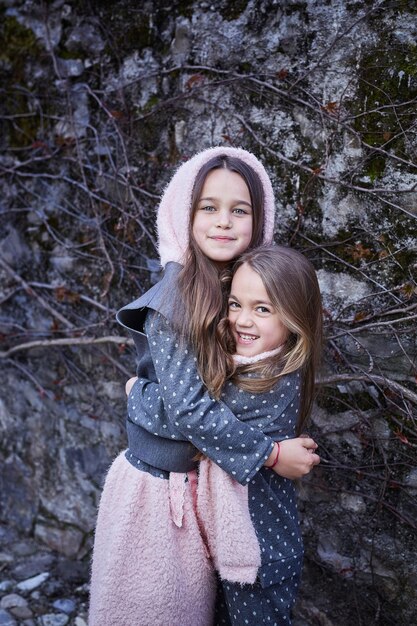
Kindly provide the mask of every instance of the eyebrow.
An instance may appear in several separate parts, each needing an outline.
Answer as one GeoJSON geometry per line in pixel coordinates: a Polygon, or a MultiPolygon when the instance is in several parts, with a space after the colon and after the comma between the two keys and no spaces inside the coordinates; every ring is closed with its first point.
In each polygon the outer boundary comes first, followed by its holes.
{"type": "MultiPolygon", "coordinates": [[[[270,301],[266,300],[257,300],[250,303],[253,305],[261,305],[259,304],[267,305],[271,307],[275,307],[274,306],[270,301]]],[[[238,298],[231,293],[229,296],[229,299],[232,299],[237,301],[238,302],[239,302],[239,298],[238,298]]]]}
{"type": "MultiPolygon", "coordinates": [[[[252,208],[252,205],[249,203],[243,200],[236,200],[232,203],[235,204],[243,204],[252,208]]],[[[219,200],[216,198],[211,197],[207,197],[205,198],[201,198],[200,197],[199,202],[205,201],[209,201],[214,202],[219,200]]]]}

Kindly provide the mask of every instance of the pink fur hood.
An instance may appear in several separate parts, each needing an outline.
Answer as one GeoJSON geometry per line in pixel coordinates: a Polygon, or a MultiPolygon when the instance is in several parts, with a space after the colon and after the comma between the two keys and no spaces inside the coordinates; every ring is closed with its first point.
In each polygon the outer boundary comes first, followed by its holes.
{"type": "Polygon", "coordinates": [[[263,165],[253,154],[241,148],[223,147],[215,147],[203,151],[197,154],[178,168],[163,194],[158,210],[157,221],[158,247],[162,268],[170,261],[183,263],[188,244],[188,234],[192,192],[196,176],[203,165],[212,158],[223,154],[238,158],[251,167],[258,174],[264,190],[265,201],[264,243],[271,243],[273,236],[275,208],[273,191],[270,179],[263,165]]]}

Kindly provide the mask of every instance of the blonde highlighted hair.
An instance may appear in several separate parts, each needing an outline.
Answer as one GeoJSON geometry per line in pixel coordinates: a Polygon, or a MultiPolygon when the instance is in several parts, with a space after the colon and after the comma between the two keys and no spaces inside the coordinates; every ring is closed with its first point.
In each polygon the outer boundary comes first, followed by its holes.
{"type": "MultiPolygon", "coordinates": [[[[271,390],[280,378],[297,370],[301,370],[302,380],[301,405],[297,428],[298,433],[301,433],[310,412],[314,394],[315,374],[319,363],[322,340],[322,308],[320,291],[314,267],[306,257],[294,249],[281,246],[263,246],[255,250],[244,253],[234,265],[233,273],[245,263],[260,276],[270,300],[289,333],[287,340],[278,355],[245,366],[236,366],[231,356],[235,351],[234,341],[226,318],[221,321],[218,328],[218,337],[227,363],[226,369],[229,373],[229,378],[242,389],[259,393],[271,390]],[[255,375],[248,377],[249,372],[255,375]]],[[[224,381],[219,387],[212,385],[213,393],[218,395],[224,381]]]]}

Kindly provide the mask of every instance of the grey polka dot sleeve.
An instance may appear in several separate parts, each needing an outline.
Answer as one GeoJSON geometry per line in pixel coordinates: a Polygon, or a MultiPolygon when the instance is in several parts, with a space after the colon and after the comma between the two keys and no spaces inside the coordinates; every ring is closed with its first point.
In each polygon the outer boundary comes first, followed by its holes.
{"type": "MultiPolygon", "coordinates": [[[[257,428],[239,420],[224,402],[212,400],[197,372],[196,359],[187,347],[179,344],[176,336],[165,318],[160,314],[148,315],[145,327],[152,359],[159,384],[147,382],[142,397],[144,401],[150,403],[148,415],[160,415],[157,405],[162,402],[165,412],[165,424],[171,435],[177,432],[242,484],[246,484],[268,457],[275,441],[257,428]]],[[[141,385],[139,381],[135,386],[138,392],[141,385]]],[[[134,418],[130,407],[130,419],[134,418]]]]}

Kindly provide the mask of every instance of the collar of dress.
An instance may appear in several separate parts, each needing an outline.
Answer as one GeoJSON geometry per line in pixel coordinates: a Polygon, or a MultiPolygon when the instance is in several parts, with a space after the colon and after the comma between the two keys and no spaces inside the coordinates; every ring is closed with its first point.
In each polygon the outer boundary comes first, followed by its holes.
{"type": "Polygon", "coordinates": [[[258,362],[258,361],[277,355],[282,349],[282,345],[273,350],[264,352],[257,355],[252,356],[248,356],[248,357],[236,354],[232,356],[236,365],[246,365],[258,362]]]}

